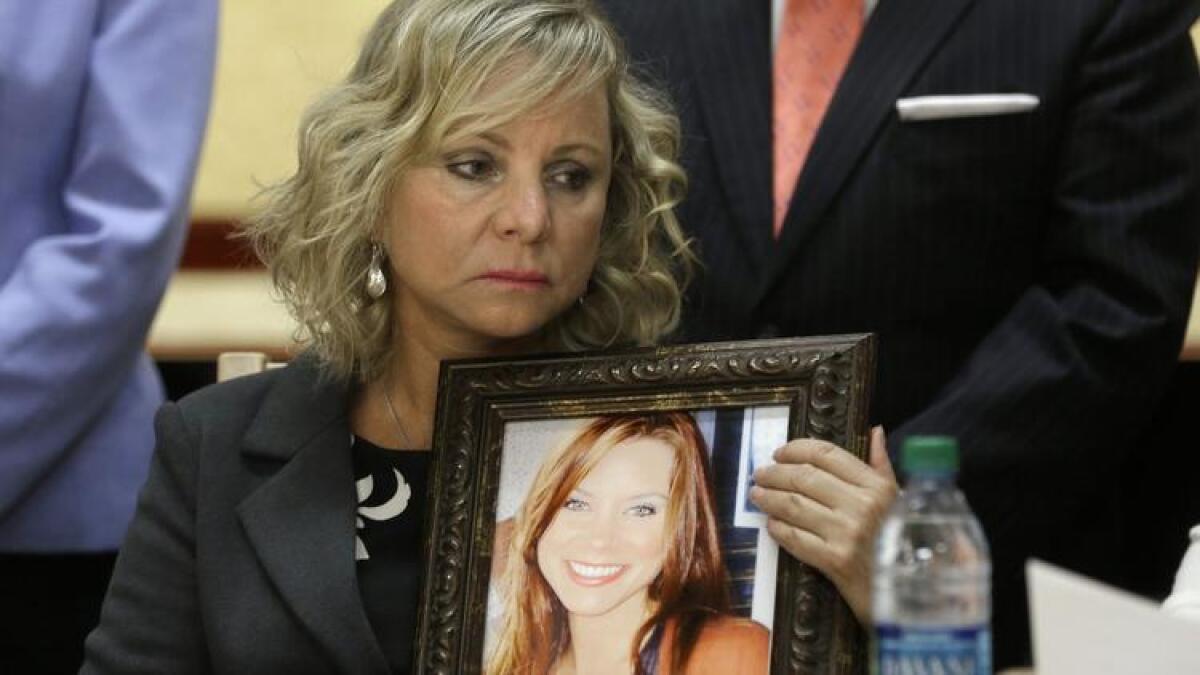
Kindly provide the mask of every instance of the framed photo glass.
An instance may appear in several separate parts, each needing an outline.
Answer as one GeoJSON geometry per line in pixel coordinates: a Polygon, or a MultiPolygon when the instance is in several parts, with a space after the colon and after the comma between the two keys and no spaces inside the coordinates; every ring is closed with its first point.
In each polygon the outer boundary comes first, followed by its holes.
{"type": "Polygon", "coordinates": [[[766,530],[766,519],[748,499],[755,469],[773,461],[772,452],[792,438],[823,438],[865,456],[867,409],[875,353],[872,335],[843,336],[686,345],[640,350],[447,363],[442,368],[435,433],[424,589],[418,636],[418,672],[511,674],[572,670],[575,659],[628,672],[634,663],[644,673],[848,673],[864,671],[864,635],[828,580],[779,549],[766,530]]]}

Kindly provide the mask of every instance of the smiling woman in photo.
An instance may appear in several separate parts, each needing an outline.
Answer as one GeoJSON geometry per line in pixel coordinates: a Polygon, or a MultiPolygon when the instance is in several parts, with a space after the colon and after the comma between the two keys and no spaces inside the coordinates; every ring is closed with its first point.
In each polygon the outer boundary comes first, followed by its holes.
{"type": "Polygon", "coordinates": [[[769,637],[764,626],[730,614],[729,586],[719,544],[707,445],[688,412],[607,415],[591,422],[541,465],[515,521],[503,584],[507,610],[487,669],[490,675],[597,672],[678,673],[766,673],[769,637]]]}

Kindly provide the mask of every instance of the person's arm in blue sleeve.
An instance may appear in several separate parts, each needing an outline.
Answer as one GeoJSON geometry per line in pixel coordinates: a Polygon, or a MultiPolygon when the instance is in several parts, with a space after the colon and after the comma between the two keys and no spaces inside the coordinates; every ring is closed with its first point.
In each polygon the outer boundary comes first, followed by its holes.
{"type": "MultiPolygon", "coordinates": [[[[78,46],[80,58],[88,60],[67,170],[50,201],[57,208],[38,211],[40,236],[23,250],[0,287],[0,499],[0,520],[105,410],[145,349],[145,337],[166,285],[175,267],[186,229],[189,197],[210,100],[215,53],[217,9],[215,0],[108,0],[98,3],[90,43],[78,46]]],[[[89,10],[68,2],[41,2],[10,9],[20,18],[40,19],[29,30],[53,26],[47,19],[89,10]]],[[[21,228],[24,213],[0,213],[0,228],[21,228]]],[[[38,65],[32,56],[18,66],[35,78],[38,65]]],[[[0,105],[21,106],[20,100],[0,98],[0,105]]],[[[38,142],[36,138],[9,137],[13,143],[38,142]]]]}

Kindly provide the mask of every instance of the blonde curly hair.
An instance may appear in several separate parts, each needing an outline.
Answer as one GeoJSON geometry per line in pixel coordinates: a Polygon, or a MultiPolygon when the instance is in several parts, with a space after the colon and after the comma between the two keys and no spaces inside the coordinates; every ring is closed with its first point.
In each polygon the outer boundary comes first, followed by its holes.
{"type": "Polygon", "coordinates": [[[549,345],[568,350],[654,343],[678,324],[683,286],[696,262],[673,212],[687,184],[677,160],[680,140],[678,121],[664,96],[635,77],[616,31],[589,0],[395,0],[376,20],[349,75],[310,106],[301,123],[297,172],[263,192],[264,208],[246,224],[243,232],[272,274],[275,287],[300,326],[300,335],[332,374],[367,381],[382,373],[392,342],[391,302],[372,302],[363,289],[373,240],[379,237],[394,182],[407,168],[435,154],[440,145],[502,125],[543,106],[603,87],[607,94],[613,138],[613,168],[598,256],[585,302],[573,305],[543,329],[549,345]]]}

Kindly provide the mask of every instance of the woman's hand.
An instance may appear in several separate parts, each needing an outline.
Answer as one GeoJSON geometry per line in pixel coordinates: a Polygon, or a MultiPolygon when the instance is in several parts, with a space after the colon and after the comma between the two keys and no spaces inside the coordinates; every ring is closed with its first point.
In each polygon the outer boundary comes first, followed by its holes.
{"type": "Polygon", "coordinates": [[[828,442],[807,439],[793,440],[775,452],[776,464],[755,470],[751,499],[768,517],[768,531],[777,542],[796,558],[818,569],[833,582],[863,625],[869,625],[871,609],[871,577],[875,540],[883,519],[898,491],[896,478],[888,457],[882,428],[874,427],[871,433],[869,464],[861,461],[845,450],[828,442]]]}

